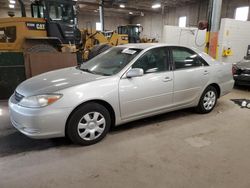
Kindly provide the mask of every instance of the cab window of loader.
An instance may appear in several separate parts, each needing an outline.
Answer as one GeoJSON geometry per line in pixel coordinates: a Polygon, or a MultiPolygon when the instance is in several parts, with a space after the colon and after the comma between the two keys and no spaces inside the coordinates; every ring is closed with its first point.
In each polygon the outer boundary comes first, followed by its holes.
{"type": "Polygon", "coordinates": [[[44,7],[41,5],[37,5],[33,4],[32,7],[32,17],[37,18],[44,18],[44,7]]]}
{"type": "Polygon", "coordinates": [[[131,27],[130,31],[130,35],[133,36],[139,36],[139,27],[131,27]]]}
{"type": "Polygon", "coordinates": [[[50,19],[56,21],[60,21],[73,24],[74,22],[74,15],[73,6],[70,4],[53,3],[52,2],[49,6],[49,13],[50,19]]]}

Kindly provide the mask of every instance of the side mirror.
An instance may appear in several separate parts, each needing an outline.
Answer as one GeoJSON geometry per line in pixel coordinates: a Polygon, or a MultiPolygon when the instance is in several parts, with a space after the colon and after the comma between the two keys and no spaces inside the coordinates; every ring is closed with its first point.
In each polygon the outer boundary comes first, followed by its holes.
{"type": "Polygon", "coordinates": [[[133,68],[129,70],[126,75],[127,78],[139,77],[144,75],[144,73],[143,69],[139,68],[133,68]]]}

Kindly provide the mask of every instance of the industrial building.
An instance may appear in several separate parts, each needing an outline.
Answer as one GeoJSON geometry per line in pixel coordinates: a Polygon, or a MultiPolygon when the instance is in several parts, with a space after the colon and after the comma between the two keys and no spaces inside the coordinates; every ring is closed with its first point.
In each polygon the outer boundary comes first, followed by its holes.
{"type": "Polygon", "coordinates": [[[156,187],[191,188],[250,188],[250,31],[250,0],[0,0],[0,188],[64,187],[119,188],[127,187],[146,188],[156,187]]]}

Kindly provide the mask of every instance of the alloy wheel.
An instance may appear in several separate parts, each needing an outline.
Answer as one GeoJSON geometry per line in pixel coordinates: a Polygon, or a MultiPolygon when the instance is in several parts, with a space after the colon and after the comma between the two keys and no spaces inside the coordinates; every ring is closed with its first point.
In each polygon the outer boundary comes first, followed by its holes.
{"type": "Polygon", "coordinates": [[[204,96],[203,100],[203,104],[204,108],[208,111],[212,109],[214,106],[216,102],[216,94],[215,92],[210,90],[210,91],[207,92],[204,96]]]}

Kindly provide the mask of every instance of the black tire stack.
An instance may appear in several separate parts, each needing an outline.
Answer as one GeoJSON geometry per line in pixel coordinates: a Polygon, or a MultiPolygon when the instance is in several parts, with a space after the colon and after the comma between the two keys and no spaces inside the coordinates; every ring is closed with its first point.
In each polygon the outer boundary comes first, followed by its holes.
{"type": "Polygon", "coordinates": [[[93,47],[90,51],[88,58],[88,60],[89,60],[100,54],[104,52],[110,48],[111,48],[111,46],[107,44],[100,44],[102,45],[97,45],[93,47]]]}

